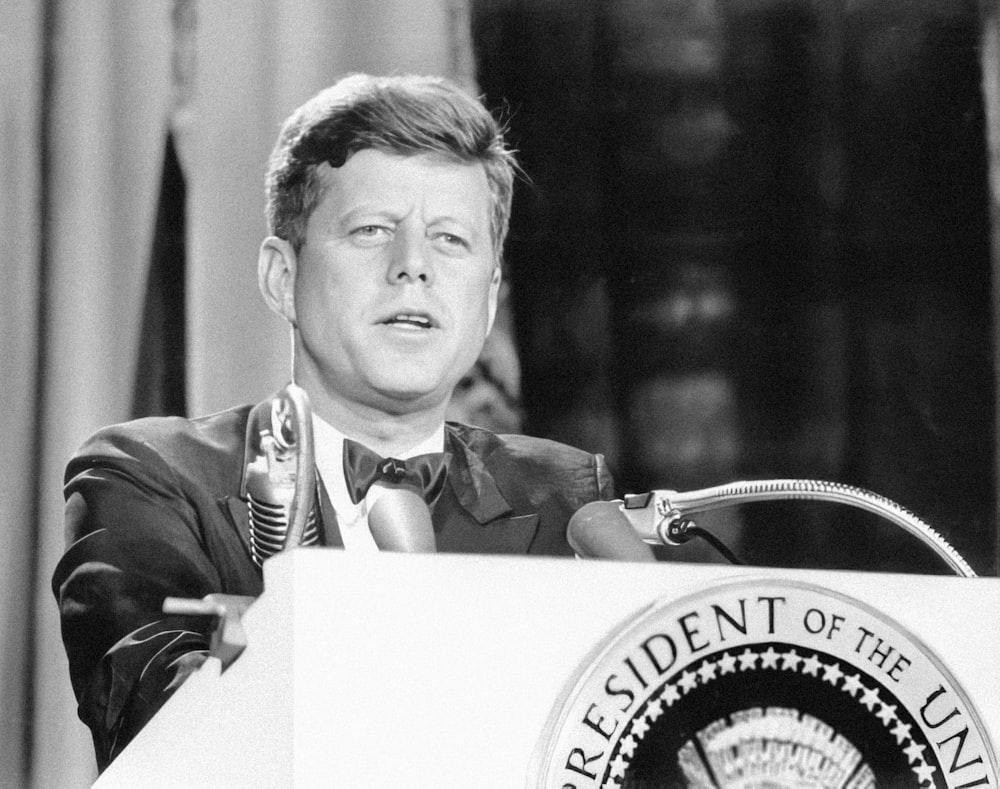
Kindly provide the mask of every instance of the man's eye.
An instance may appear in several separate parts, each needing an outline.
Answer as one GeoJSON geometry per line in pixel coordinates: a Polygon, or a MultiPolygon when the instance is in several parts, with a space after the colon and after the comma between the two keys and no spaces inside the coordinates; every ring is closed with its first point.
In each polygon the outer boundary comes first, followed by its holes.
{"type": "Polygon", "coordinates": [[[464,249],[468,248],[468,245],[464,238],[450,233],[440,233],[437,237],[440,243],[447,247],[464,249]]]}
{"type": "Polygon", "coordinates": [[[390,232],[389,228],[377,225],[364,225],[353,229],[350,235],[359,241],[364,242],[380,241],[390,232]]]}

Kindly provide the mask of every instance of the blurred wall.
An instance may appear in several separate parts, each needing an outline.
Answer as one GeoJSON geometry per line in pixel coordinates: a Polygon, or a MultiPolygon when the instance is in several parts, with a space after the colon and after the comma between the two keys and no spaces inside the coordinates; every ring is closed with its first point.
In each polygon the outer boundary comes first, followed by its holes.
{"type": "MultiPolygon", "coordinates": [[[[900,502],[934,525],[982,572],[992,572],[996,558],[994,349],[979,8],[966,0],[681,0],[667,3],[642,0],[483,0],[474,4],[474,28],[481,83],[495,106],[505,108],[530,181],[521,185],[509,252],[528,430],[608,452],[623,490],[698,488],[745,477],[817,477],[866,487],[900,502]]],[[[751,561],[764,564],[944,571],[932,553],[882,521],[829,505],[766,506],[707,519],[751,561]]]]}

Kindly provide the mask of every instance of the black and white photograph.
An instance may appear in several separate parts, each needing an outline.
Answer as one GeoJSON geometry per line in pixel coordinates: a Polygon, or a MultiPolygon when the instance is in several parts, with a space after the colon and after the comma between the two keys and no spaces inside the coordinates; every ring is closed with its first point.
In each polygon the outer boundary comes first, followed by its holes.
{"type": "Polygon", "coordinates": [[[0,789],[378,787],[537,789],[955,789],[1000,787],[1000,329],[1000,0],[3,0],[0,31],[0,231],[5,242],[0,310],[6,456],[0,478],[0,789]]]}

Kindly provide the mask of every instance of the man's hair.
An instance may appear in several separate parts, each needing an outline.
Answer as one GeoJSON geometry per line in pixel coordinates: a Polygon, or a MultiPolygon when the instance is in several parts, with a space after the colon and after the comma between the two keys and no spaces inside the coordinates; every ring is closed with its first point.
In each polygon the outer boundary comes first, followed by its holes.
{"type": "Polygon", "coordinates": [[[495,257],[499,261],[508,227],[516,162],[504,139],[504,129],[481,103],[444,78],[407,75],[379,77],[356,73],[323,90],[293,112],[283,126],[270,158],[266,184],[267,205],[266,212],[271,233],[290,242],[297,253],[304,246],[307,222],[325,193],[317,168],[325,161],[335,168],[342,166],[351,155],[366,148],[404,155],[435,153],[459,162],[483,164],[491,197],[491,233],[495,257]]]}

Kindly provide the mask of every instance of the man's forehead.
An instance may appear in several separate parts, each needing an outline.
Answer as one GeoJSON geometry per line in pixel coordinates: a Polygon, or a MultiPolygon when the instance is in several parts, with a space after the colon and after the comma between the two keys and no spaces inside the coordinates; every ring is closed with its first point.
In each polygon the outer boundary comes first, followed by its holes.
{"type": "Polygon", "coordinates": [[[475,160],[471,161],[436,151],[423,151],[411,153],[377,148],[363,148],[350,154],[341,167],[333,167],[327,162],[322,163],[319,170],[321,177],[328,178],[344,172],[357,173],[402,167],[413,166],[426,169],[433,172],[460,174],[459,173],[473,174],[486,180],[486,168],[482,162],[475,160]]]}
{"type": "MultiPolygon", "coordinates": [[[[408,202],[416,195],[474,218],[484,210],[488,212],[491,198],[485,168],[480,162],[467,162],[435,153],[402,154],[385,152],[375,149],[364,149],[355,153],[338,169],[324,163],[318,170],[323,190],[340,202],[345,199],[350,203],[389,205],[397,201],[408,202]]],[[[350,210],[350,206],[342,204],[341,208],[350,210]]]]}

